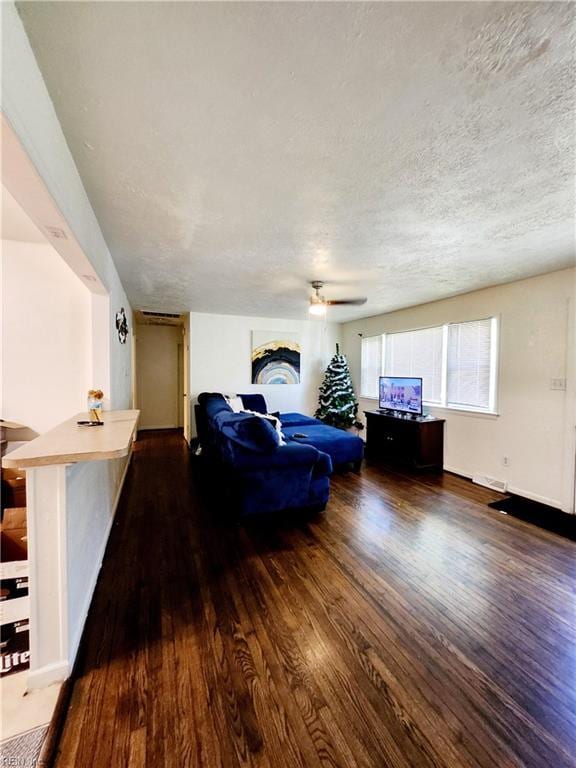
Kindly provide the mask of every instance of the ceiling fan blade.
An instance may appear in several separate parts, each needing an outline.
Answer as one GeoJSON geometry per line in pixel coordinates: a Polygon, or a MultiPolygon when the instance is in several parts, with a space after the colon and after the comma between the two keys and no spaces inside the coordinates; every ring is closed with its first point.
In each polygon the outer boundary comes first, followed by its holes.
{"type": "Polygon", "coordinates": [[[364,304],[367,302],[367,298],[356,298],[358,299],[336,300],[326,300],[325,303],[330,306],[341,305],[352,305],[359,306],[364,304]]]}

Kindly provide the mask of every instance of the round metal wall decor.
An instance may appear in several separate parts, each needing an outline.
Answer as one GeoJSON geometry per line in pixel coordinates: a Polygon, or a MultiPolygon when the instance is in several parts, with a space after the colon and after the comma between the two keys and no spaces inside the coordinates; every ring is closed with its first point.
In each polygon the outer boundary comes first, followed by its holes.
{"type": "Polygon", "coordinates": [[[115,320],[116,327],[118,334],[118,336],[120,343],[125,344],[127,339],[128,333],[129,332],[127,320],[124,308],[122,308],[116,313],[115,320]]]}

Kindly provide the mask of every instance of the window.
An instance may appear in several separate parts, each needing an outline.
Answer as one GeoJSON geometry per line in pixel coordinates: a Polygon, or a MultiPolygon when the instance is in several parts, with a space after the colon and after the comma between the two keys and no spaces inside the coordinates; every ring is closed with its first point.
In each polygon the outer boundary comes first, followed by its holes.
{"type": "Polygon", "coordinates": [[[378,398],[378,379],[380,375],[395,376],[414,376],[423,378],[424,402],[429,405],[458,409],[494,412],[496,403],[497,341],[497,318],[489,318],[415,330],[384,334],[362,339],[361,383],[361,397],[378,398]]]}
{"type": "Polygon", "coordinates": [[[378,398],[378,393],[379,377],[382,371],[382,336],[362,338],[361,367],[361,397],[378,398]]]}
{"type": "Polygon", "coordinates": [[[495,356],[495,335],[494,318],[448,325],[447,406],[488,410],[494,410],[495,356]]]}
{"type": "Polygon", "coordinates": [[[443,329],[441,326],[424,329],[391,334],[385,334],[385,349],[383,375],[390,376],[416,376],[423,378],[423,391],[427,402],[439,404],[442,402],[442,369],[443,329]]]}

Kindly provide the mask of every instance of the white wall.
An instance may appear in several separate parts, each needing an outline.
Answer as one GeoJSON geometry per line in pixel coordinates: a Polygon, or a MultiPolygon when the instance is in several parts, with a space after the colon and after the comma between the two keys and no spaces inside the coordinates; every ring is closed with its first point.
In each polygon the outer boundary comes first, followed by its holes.
{"type": "Polygon", "coordinates": [[[21,422],[40,434],[86,408],[86,393],[90,386],[91,354],[91,294],[49,244],[2,241],[2,368],[3,390],[0,411],[3,418],[21,422]]]}
{"type": "MultiPolygon", "coordinates": [[[[431,408],[431,412],[446,419],[445,444],[445,468],[467,476],[479,473],[507,481],[512,491],[570,511],[573,501],[570,479],[574,472],[574,441],[566,437],[574,432],[574,411],[568,392],[550,390],[550,379],[567,377],[570,369],[568,340],[570,305],[574,298],[576,272],[572,269],[549,274],[345,324],[343,328],[343,346],[349,360],[355,385],[359,390],[361,340],[358,334],[371,335],[497,315],[500,319],[500,365],[498,389],[498,416],[478,415],[431,408]],[[510,467],[502,466],[503,455],[510,457],[510,467]]],[[[361,404],[364,411],[377,407],[376,401],[362,399],[361,404]]]]}
{"type": "Polygon", "coordinates": [[[178,344],[183,342],[182,329],[179,327],[148,325],[137,325],[136,330],[136,355],[138,407],[141,411],[139,429],[171,428],[179,426],[178,393],[178,344]]]}
{"type": "Polygon", "coordinates": [[[318,391],[326,366],[335,352],[335,345],[339,338],[339,325],[321,320],[287,320],[242,316],[190,313],[190,383],[192,403],[196,402],[198,394],[205,391],[232,393],[260,392],[265,396],[270,411],[297,411],[312,415],[317,407],[318,391]],[[251,385],[251,330],[293,331],[300,333],[301,353],[301,383],[297,385],[251,385]]]}
{"type": "MultiPolygon", "coordinates": [[[[131,393],[131,356],[129,343],[123,345],[118,342],[114,321],[116,312],[123,306],[131,324],[131,309],[106,243],[82,183],[27,37],[13,2],[2,2],[0,6],[2,17],[2,111],[7,119],[84,253],[108,292],[109,298],[109,323],[105,331],[109,336],[109,386],[104,386],[112,408],[123,409],[130,407],[131,393]]],[[[34,216],[27,207],[28,200],[22,199],[22,191],[17,195],[5,179],[6,185],[33,220],[34,216]]],[[[47,221],[34,221],[39,227],[46,225],[47,221]]]]}

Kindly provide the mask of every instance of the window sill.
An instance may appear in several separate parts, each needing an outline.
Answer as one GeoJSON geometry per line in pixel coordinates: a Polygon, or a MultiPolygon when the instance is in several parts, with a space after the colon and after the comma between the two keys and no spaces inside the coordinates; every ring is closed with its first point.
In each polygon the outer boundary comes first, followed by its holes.
{"type": "Polygon", "coordinates": [[[497,412],[493,411],[477,410],[470,408],[462,408],[431,405],[425,407],[430,411],[439,411],[448,414],[456,414],[475,417],[485,418],[495,420],[501,415],[497,412]]]}
{"type": "MultiPolygon", "coordinates": [[[[429,412],[438,411],[448,414],[460,414],[466,416],[480,417],[494,420],[500,417],[500,413],[493,411],[477,410],[470,408],[466,408],[450,407],[424,403],[424,409],[429,412]]],[[[358,399],[372,401],[377,403],[380,399],[377,397],[370,397],[360,395],[358,399]]]]}

